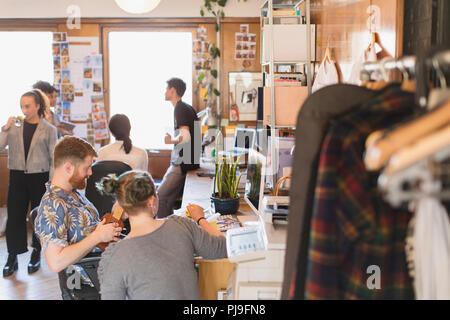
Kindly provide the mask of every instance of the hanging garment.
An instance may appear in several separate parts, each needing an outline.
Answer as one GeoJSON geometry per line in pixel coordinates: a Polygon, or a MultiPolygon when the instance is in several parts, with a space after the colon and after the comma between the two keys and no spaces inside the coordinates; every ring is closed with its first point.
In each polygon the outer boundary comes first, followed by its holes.
{"type": "Polygon", "coordinates": [[[327,59],[324,59],[319,67],[317,74],[316,74],[312,88],[312,92],[316,92],[318,90],[322,88],[330,85],[339,83],[339,77],[335,62],[331,61],[327,59]]]}
{"type": "Polygon", "coordinates": [[[391,208],[383,199],[377,188],[378,173],[367,172],[362,160],[365,149],[365,141],[370,133],[387,128],[414,114],[414,94],[402,91],[399,85],[389,85],[378,95],[356,111],[337,120],[330,127],[322,145],[314,201],[307,266],[307,278],[305,286],[305,299],[414,299],[414,293],[411,279],[408,275],[404,248],[407,228],[411,215],[407,210],[391,208]]]}
{"type": "Polygon", "coordinates": [[[282,299],[296,298],[303,299],[307,253],[314,194],[318,164],[318,159],[323,139],[331,119],[344,114],[359,107],[378,93],[358,86],[343,84],[336,84],[320,89],[309,97],[303,105],[298,115],[295,140],[298,147],[295,151],[294,158],[293,175],[291,181],[292,185],[290,189],[290,208],[286,251],[284,269],[284,278],[282,294],[282,299]],[[293,293],[289,294],[290,289],[293,293]]]}
{"type": "Polygon", "coordinates": [[[415,219],[413,240],[408,252],[413,257],[414,283],[416,298],[420,300],[450,300],[450,223],[447,212],[440,202],[436,199],[430,198],[419,199],[415,212],[415,219]]]}
{"type": "MultiPolygon", "coordinates": [[[[349,77],[347,81],[346,82],[350,84],[361,85],[361,78],[360,73],[365,62],[373,62],[377,61],[377,56],[376,51],[374,46],[371,46],[370,50],[366,52],[365,50],[358,60],[353,64],[351,72],[349,77]]],[[[378,79],[372,79],[375,80],[380,80],[378,79]]]]}

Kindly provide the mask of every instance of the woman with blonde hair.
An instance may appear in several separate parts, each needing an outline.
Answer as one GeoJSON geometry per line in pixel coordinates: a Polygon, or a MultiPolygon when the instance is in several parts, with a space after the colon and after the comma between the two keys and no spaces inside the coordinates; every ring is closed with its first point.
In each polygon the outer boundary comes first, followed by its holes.
{"type": "MultiPolygon", "coordinates": [[[[45,191],[45,184],[52,175],[53,157],[53,151],[57,138],[57,132],[54,126],[45,120],[49,108],[48,97],[38,88],[21,95],[20,104],[24,119],[10,117],[5,125],[1,128],[0,137],[0,152],[8,146],[8,167],[10,171],[7,204],[8,217],[6,231],[6,236],[8,252],[8,258],[3,270],[3,277],[11,276],[18,268],[17,255],[27,252],[27,234],[26,215],[30,204],[32,209],[38,205],[45,191]]],[[[40,268],[40,256],[41,246],[33,230],[32,252],[30,261],[28,265],[28,273],[35,273],[40,268]]]]}
{"type": "Polygon", "coordinates": [[[120,206],[127,212],[131,226],[131,231],[126,238],[116,243],[111,243],[103,254],[98,271],[102,299],[176,299],[180,300],[189,299],[199,299],[197,276],[194,266],[194,254],[196,253],[206,259],[218,259],[226,257],[226,241],[225,237],[213,234],[212,228],[203,216],[203,209],[195,204],[187,207],[193,219],[173,215],[165,219],[155,219],[158,209],[158,198],[153,180],[148,172],[140,171],[128,171],[117,178],[113,176],[105,177],[98,183],[98,188],[108,194],[115,195],[120,206]]]}

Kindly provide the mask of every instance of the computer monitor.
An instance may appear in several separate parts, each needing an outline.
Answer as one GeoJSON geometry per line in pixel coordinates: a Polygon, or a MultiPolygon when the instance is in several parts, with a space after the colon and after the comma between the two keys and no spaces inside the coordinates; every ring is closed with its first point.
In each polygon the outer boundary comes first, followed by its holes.
{"type": "Polygon", "coordinates": [[[264,126],[260,127],[259,128],[257,124],[256,135],[256,142],[255,144],[257,151],[261,152],[264,156],[267,156],[268,152],[268,134],[270,134],[270,130],[265,128],[264,126]]]}
{"type": "Polygon", "coordinates": [[[256,214],[260,214],[260,211],[262,207],[262,203],[264,195],[264,191],[266,168],[266,157],[261,154],[255,150],[249,150],[249,156],[247,168],[247,172],[245,190],[245,194],[244,198],[251,208],[256,214]]]}
{"type": "Polygon", "coordinates": [[[246,128],[242,128],[238,127],[235,131],[234,146],[233,150],[238,151],[243,151],[247,152],[249,150],[254,148],[256,140],[256,133],[255,129],[246,128]]]}
{"type": "MultiPolygon", "coordinates": [[[[291,172],[293,165],[293,156],[291,153],[292,148],[295,144],[295,137],[275,137],[275,148],[276,152],[275,156],[272,156],[270,147],[272,142],[272,137],[268,137],[268,159],[269,159],[267,176],[266,181],[269,185],[274,186],[279,179],[291,172]],[[273,182],[272,167],[272,161],[274,161],[275,177],[277,181],[273,182]]],[[[286,184],[289,185],[289,183],[286,184]]]]}

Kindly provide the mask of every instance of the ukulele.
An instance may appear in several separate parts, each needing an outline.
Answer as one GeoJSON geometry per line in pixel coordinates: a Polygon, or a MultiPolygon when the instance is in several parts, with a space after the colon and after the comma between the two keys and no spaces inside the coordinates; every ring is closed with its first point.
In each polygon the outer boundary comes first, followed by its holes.
{"type": "MultiPolygon", "coordinates": [[[[122,207],[118,205],[117,204],[112,213],[106,214],[102,217],[107,220],[105,222],[106,224],[111,223],[118,223],[119,225],[122,229],[124,228],[124,224],[122,220],[121,219],[122,216],[124,211],[122,207]]],[[[106,249],[110,242],[102,242],[97,245],[97,247],[101,249],[103,252],[106,249]]]]}

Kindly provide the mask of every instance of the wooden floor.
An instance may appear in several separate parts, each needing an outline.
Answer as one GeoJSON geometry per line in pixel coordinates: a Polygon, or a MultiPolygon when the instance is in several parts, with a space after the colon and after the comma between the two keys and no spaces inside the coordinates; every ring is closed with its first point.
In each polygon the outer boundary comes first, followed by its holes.
{"type": "MultiPolygon", "coordinates": [[[[44,255],[41,258],[41,266],[40,270],[33,274],[29,275],[27,271],[27,267],[32,250],[31,246],[28,246],[29,251],[18,256],[19,268],[17,272],[12,276],[4,279],[0,274],[0,300],[61,300],[61,296],[59,287],[58,276],[50,271],[46,263],[44,255]]],[[[5,235],[0,238],[0,266],[2,271],[8,257],[5,235]]],[[[31,234],[29,234],[29,245],[31,242],[31,234]]]]}

